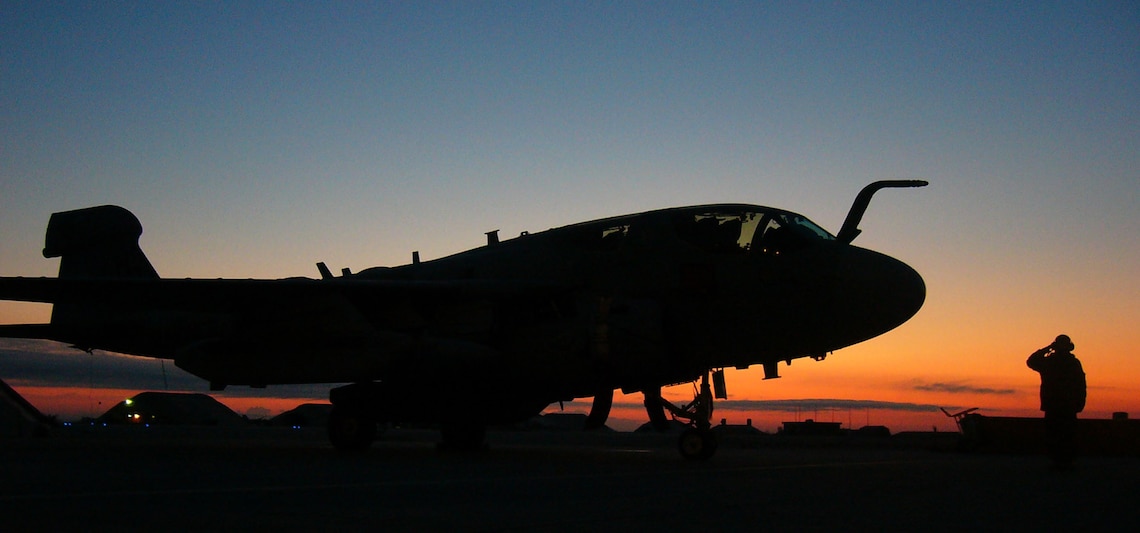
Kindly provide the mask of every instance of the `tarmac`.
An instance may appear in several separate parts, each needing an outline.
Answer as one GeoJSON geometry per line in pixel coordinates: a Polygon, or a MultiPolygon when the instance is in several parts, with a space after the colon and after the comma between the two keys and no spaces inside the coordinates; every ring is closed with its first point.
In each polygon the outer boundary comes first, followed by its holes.
{"type": "Polygon", "coordinates": [[[322,531],[335,529],[401,531],[961,531],[1051,530],[1134,531],[1140,517],[1140,457],[1082,457],[1071,471],[1052,471],[1044,455],[963,454],[946,445],[948,436],[866,442],[725,437],[716,456],[707,461],[686,461],[675,451],[675,435],[612,433],[491,431],[484,451],[447,452],[436,449],[437,432],[422,430],[391,430],[366,453],[345,455],[330,448],[321,429],[270,428],[95,427],[58,428],[52,437],[0,439],[0,529],[7,531],[85,530],[90,531],[322,531]]]}

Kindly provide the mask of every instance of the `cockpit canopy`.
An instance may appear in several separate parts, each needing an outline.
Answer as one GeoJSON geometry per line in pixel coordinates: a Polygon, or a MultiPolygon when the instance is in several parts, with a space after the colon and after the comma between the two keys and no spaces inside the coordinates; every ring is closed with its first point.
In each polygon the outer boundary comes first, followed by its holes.
{"type": "Polygon", "coordinates": [[[670,232],[675,238],[710,253],[759,253],[776,255],[822,242],[835,240],[834,236],[803,216],[786,211],[750,206],[723,205],[680,209],[649,213],[611,220],[609,224],[602,224],[600,234],[593,233],[595,239],[600,237],[603,248],[622,247],[627,240],[654,234],[660,236],[670,232]]]}
{"type": "Polygon", "coordinates": [[[753,252],[776,254],[807,246],[820,241],[835,240],[832,235],[801,215],[778,211],[713,211],[703,212],[697,211],[677,220],[678,235],[690,243],[711,252],[753,252]]]}

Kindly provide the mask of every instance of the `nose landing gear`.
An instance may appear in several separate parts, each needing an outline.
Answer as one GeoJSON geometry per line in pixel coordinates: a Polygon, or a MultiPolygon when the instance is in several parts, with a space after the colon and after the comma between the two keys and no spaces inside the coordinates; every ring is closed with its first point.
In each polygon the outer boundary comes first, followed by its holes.
{"type": "Polygon", "coordinates": [[[702,377],[699,389],[695,394],[692,402],[679,407],[662,398],[655,398],[661,405],[672,414],[674,418],[688,420],[689,428],[683,431],[678,440],[678,448],[683,458],[690,460],[709,459],[717,451],[718,443],[715,433],[711,429],[711,423],[713,411],[713,395],[710,384],[709,372],[702,377]]]}
{"type": "Polygon", "coordinates": [[[330,441],[337,450],[348,452],[361,452],[367,449],[377,437],[377,421],[362,409],[345,406],[334,406],[330,414],[328,424],[328,430],[330,441]]]}

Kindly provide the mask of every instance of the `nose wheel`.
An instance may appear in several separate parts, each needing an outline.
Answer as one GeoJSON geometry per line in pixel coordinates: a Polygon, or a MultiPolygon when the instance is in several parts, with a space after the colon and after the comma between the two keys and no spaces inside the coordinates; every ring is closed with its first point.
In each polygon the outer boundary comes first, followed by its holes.
{"type": "Polygon", "coordinates": [[[672,414],[674,418],[688,420],[690,427],[682,432],[678,440],[678,449],[683,458],[690,460],[703,460],[711,458],[717,449],[718,443],[715,433],[711,429],[711,423],[713,411],[713,395],[709,381],[709,376],[707,372],[702,378],[700,386],[692,402],[679,407],[662,398],[654,398],[663,407],[672,414]]]}
{"type": "Polygon", "coordinates": [[[679,438],[678,443],[678,448],[683,458],[690,460],[703,460],[711,458],[717,449],[718,443],[715,433],[708,429],[691,428],[684,431],[679,438]]]}
{"type": "Polygon", "coordinates": [[[329,416],[328,429],[330,441],[335,449],[344,452],[361,452],[370,447],[377,435],[377,422],[362,409],[345,406],[334,406],[329,416]]]}

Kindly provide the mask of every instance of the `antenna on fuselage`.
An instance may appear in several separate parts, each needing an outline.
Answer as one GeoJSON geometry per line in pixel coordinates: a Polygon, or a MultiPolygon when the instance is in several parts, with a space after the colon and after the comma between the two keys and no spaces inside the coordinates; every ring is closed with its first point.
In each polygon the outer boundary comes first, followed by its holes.
{"type": "Polygon", "coordinates": [[[334,278],[330,270],[324,262],[318,262],[316,265],[321,275],[321,279],[325,279],[325,280],[334,278]]]}
{"type": "MultiPolygon", "coordinates": [[[[324,262],[318,262],[317,267],[323,280],[333,279],[333,275],[331,271],[328,267],[324,262]]],[[[342,276],[346,276],[351,275],[351,269],[347,267],[341,269],[342,276]]]]}

